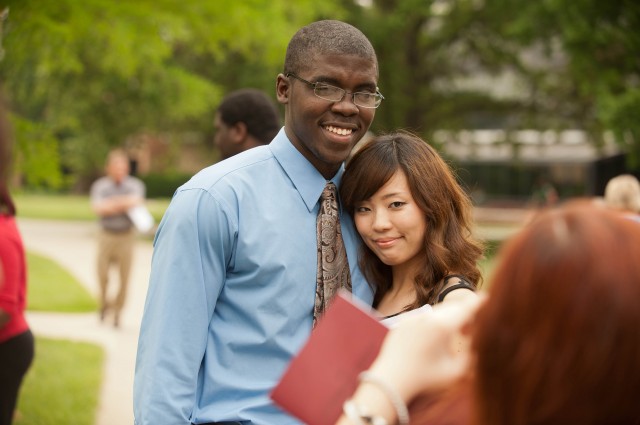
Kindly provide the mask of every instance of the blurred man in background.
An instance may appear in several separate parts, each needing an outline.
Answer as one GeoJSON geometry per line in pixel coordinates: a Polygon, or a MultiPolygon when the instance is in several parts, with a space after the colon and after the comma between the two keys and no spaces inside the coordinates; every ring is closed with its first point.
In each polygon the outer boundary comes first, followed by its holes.
{"type": "Polygon", "coordinates": [[[215,130],[214,143],[221,153],[221,159],[226,159],[243,151],[261,145],[269,144],[281,128],[279,112],[274,102],[262,91],[255,89],[240,89],[229,94],[225,97],[219,106],[215,116],[214,125],[215,130]]]}
{"type": "Polygon", "coordinates": [[[113,312],[113,323],[115,327],[119,326],[120,315],[126,296],[136,235],[134,225],[128,213],[138,206],[143,205],[146,191],[144,183],[139,179],[130,175],[130,165],[128,155],[122,150],[117,149],[109,153],[106,164],[106,175],[93,182],[90,193],[91,203],[94,212],[99,216],[101,228],[98,241],[98,253],[97,264],[100,294],[100,318],[103,322],[107,313],[113,312]],[[109,269],[112,264],[118,268],[120,283],[118,293],[112,302],[108,300],[108,293],[109,269]]]}

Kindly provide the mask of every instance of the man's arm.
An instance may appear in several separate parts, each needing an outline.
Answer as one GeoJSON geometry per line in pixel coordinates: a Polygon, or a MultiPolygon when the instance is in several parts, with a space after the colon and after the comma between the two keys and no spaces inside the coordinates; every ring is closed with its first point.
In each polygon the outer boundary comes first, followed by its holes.
{"type": "Polygon", "coordinates": [[[134,207],[143,203],[144,199],[137,195],[118,195],[105,198],[92,202],[92,208],[95,213],[100,216],[108,216],[121,214],[134,207]]]}
{"type": "Polygon", "coordinates": [[[94,212],[99,216],[109,216],[121,214],[134,207],[144,203],[146,190],[144,183],[140,179],[135,179],[131,184],[133,189],[133,193],[125,195],[117,195],[105,196],[104,191],[104,187],[98,182],[94,183],[90,194],[91,202],[91,206],[94,212]]]}
{"type": "Polygon", "coordinates": [[[139,339],[134,385],[134,412],[137,425],[189,424],[192,413],[197,402],[197,389],[198,377],[208,338],[208,328],[225,276],[225,269],[232,240],[225,214],[207,192],[195,189],[179,192],[172,202],[157,232],[149,286],[139,339]]]}

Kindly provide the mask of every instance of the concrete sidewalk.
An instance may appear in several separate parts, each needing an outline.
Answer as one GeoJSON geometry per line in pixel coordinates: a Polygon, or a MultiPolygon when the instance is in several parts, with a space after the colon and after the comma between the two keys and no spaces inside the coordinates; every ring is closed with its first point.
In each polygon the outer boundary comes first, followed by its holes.
{"type": "MultiPolygon", "coordinates": [[[[27,317],[33,333],[37,336],[92,342],[101,345],[105,351],[105,360],[102,385],[95,425],[133,424],[132,390],[138,334],[148,283],[152,251],[152,246],[149,240],[139,238],[137,243],[126,304],[121,316],[119,328],[115,329],[108,317],[104,324],[99,321],[97,312],[90,314],[63,314],[28,312],[27,317]]],[[[80,281],[97,299],[98,287],[96,275],[96,267],[97,223],[23,219],[19,217],[18,224],[27,250],[44,255],[59,263],[80,281]]],[[[113,280],[114,290],[118,280],[113,280]]]]}

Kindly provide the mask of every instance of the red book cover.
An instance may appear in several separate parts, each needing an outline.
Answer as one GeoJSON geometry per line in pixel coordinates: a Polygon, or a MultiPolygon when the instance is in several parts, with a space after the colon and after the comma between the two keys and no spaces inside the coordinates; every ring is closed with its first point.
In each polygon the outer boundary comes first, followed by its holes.
{"type": "Polygon", "coordinates": [[[352,395],[358,384],[358,375],[369,367],[377,355],[388,328],[371,313],[371,309],[352,297],[348,292],[339,292],[334,299],[301,350],[293,359],[279,382],[272,392],[271,397],[279,406],[308,425],[333,425],[341,415],[343,403],[352,395]]]}

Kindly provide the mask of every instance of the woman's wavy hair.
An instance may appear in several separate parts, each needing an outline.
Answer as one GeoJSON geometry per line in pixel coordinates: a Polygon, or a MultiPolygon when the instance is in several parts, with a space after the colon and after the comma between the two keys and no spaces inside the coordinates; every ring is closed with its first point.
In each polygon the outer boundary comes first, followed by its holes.
{"type": "MultiPolygon", "coordinates": [[[[424,242],[424,254],[422,270],[415,279],[417,298],[414,304],[406,307],[412,309],[427,304],[434,304],[444,285],[443,279],[447,274],[454,273],[464,275],[476,288],[483,280],[477,263],[483,254],[483,245],[472,234],[472,204],[470,198],[458,183],[451,169],[434,148],[414,134],[404,131],[376,136],[365,143],[347,163],[340,187],[341,203],[353,217],[355,205],[373,196],[396,172],[403,172],[407,179],[412,196],[426,218],[427,226],[424,242]]],[[[366,278],[375,290],[374,307],[391,287],[391,267],[384,263],[362,242],[359,263],[366,278]]]]}
{"type": "Polygon", "coordinates": [[[489,299],[479,312],[474,325],[473,347],[476,357],[474,398],[478,425],[581,424],[640,424],[640,224],[591,203],[573,201],[562,207],[541,213],[501,249],[489,292],[489,299]]]}

